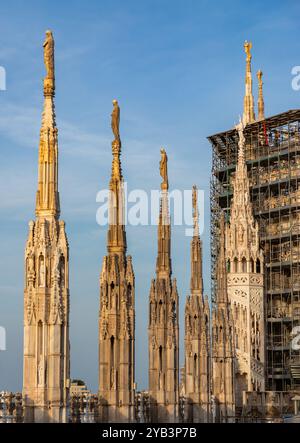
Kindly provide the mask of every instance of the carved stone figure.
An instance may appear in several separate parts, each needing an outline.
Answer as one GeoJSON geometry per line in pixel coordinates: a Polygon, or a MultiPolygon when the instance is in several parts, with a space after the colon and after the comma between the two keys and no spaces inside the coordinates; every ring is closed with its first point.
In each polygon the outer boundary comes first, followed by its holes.
{"type": "Polygon", "coordinates": [[[244,229],[242,225],[239,225],[238,232],[238,236],[239,246],[243,243],[244,237],[244,229]]]}
{"type": "Polygon", "coordinates": [[[44,384],[44,369],[42,361],[40,361],[38,367],[38,385],[40,386],[44,384]]]}
{"type": "Polygon", "coordinates": [[[119,129],[120,117],[120,109],[118,105],[118,102],[115,98],[113,101],[113,110],[111,116],[111,124],[113,135],[114,133],[115,140],[119,141],[120,139],[119,129]]]}
{"type": "Polygon", "coordinates": [[[244,46],[245,52],[247,56],[247,61],[250,62],[252,57],[251,55],[252,43],[247,41],[245,41],[244,46]]]}
{"type": "Polygon", "coordinates": [[[46,69],[46,78],[54,80],[54,41],[52,33],[49,29],[46,32],[46,37],[43,45],[44,49],[44,61],[46,69]]]}
{"type": "Polygon", "coordinates": [[[55,281],[59,284],[60,282],[60,258],[57,254],[54,259],[53,272],[53,276],[55,281]]]}
{"type": "Polygon", "coordinates": [[[28,258],[28,266],[27,271],[28,277],[35,278],[35,264],[34,257],[33,253],[31,253],[28,258]]]}
{"type": "Polygon", "coordinates": [[[239,148],[244,148],[245,144],[244,127],[244,125],[241,119],[241,117],[238,125],[236,125],[236,129],[238,132],[239,137],[239,141],[238,144],[239,148]]]}
{"type": "Polygon", "coordinates": [[[161,155],[160,166],[160,174],[163,180],[163,184],[167,185],[168,183],[168,179],[167,162],[168,160],[166,152],[164,148],[163,147],[160,151],[161,155]]]}
{"type": "Polygon", "coordinates": [[[45,262],[43,256],[41,256],[40,259],[39,276],[39,286],[41,287],[45,287],[45,262]]]}

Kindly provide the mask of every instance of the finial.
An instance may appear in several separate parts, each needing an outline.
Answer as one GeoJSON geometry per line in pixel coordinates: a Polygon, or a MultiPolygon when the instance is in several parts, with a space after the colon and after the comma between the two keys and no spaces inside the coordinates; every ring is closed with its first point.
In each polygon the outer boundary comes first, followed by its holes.
{"type": "Polygon", "coordinates": [[[163,180],[163,181],[161,184],[161,189],[164,190],[168,190],[168,171],[167,166],[168,158],[166,152],[164,148],[161,148],[160,153],[161,153],[160,168],[160,174],[163,180]]]}
{"type": "Polygon", "coordinates": [[[260,69],[257,73],[258,83],[259,88],[258,101],[258,120],[262,120],[265,118],[264,111],[264,107],[263,88],[263,80],[262,82],[263,73],[260,69]]]}
{"type": "Polygon", "coordinates": [[[244,126],[255,121],[254,102],[252,91],[252,83],[251,64],[252,54],[251,56],[252,42],[245,41],[244,45],[244,49],[246,54],[246,65],[245,88],[244,106],[243,115],[243,120],[244,126]]]}
{"type": "Polygon", "coordinates": [[[113,110],[111,116],[111,124],[113,135],[114,133],[115,141],[121,142],[120,141],[119,127],[120,121],[120,109],[118,103],[119,102],[115,99],[112,101],[113,105],[113,110]]]}
{"type": "Polygon", "coordinates": [[[55,78],[54,55],[54,40],[52,32],[53,31],[47,30],[45,34],[46,34],[45,40],[43,45],[44,51],[44,60],[46,71],[46,76],[44,79],[44,92],[45,96],[49,95],[53,96],[55,89],[55,78]]]}
{"type": "Polygon", "coordinates": [[[257,79],[258,77],[259,84],[262,84],[262,80],[263,72],[260,70],[258,70],[257,75],[257,79]]]}

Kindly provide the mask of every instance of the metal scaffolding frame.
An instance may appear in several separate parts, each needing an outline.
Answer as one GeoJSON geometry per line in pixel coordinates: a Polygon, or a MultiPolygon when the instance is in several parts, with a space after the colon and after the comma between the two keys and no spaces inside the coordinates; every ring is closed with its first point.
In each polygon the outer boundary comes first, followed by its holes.
{"type": "MultiPolygon", "coordinates": [[[[300,323],[300,109],[290,111],[248,124],[245,129],[245,155],[250,183],[251,198],[255,217],[259,224],[260,242],[265,255],[265,286],[266,356],[266,389],[281,391],[300,389],[300,352],[292,348],[292,332],[300,323]]],[[[230,212],[230,202],[233,194],[232,183],[236,165],[238,148],[238,135],[235,128],[227,131],[207,137],[212,146],[211,207],[212,300],[215,301],[216,273],[216,264],[218,252],[220,211],[224,209],[228,219],[230,212]]]]}

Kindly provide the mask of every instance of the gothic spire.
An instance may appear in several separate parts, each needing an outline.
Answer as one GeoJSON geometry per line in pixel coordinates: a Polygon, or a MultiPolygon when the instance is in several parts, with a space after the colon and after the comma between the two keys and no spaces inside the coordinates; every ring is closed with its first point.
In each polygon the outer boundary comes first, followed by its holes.
{"type": "Polygon", "coordinates": [[[245,158],[245,146],[244,125],[242,121],[236,126],[239,139],[238,144],[238,160],[234,180],[234,186],[233,197],[231,207],[231,218],[230,223],[232,223],[233,219],[239,219],[244,218],[250,223],[254,223],[254,220],[252,212],[252,207],[250,197],[250,187],[245,158]]]}
{"type": "Polygon", "coordinates": [[[54,39],[51,31],[47,31],[44,43],[44,58],[46,73],[43,83],[44,87],[44,106],[40,133],[38,169],[38,185],[36,199],[36,220],[30,222],[28,241],[26,245],[25,252],[24,323],[24,342],[23,365],[24,369],[23,390],[24,422],[66,422],[68,415],[70,366],[69,323],[70,300],[69,285],[69,248],[64,221],[59,219],[58,168],[58,145],[54,106],[55,84],[54,61],[54,39]]]}
{"type": "Polygon", "coordinates": [[[110,193],[109,198],[109,222],[107,242],[108,255],[104,257],[100,281],[99,341],[99,421],[104,422],[134,422],[134,395],[135,359],[134,355],[135,331],[135,280],[131,256],[126,256],[126,236],[124,214],[124,182],[122,174],[120,157],[121,153],[121,141],[119,129],[120,119],[120,110],[117,100],[113,100],[113,110],[111,116],[111,126],[114,137],[112,144],[112,168],[109,186],[110,193]]]}
{"type": "Polygon", "coordinates": [[[165,149],[162,148],[161,150],[160,173],[163,180],[161,185],[160,208],[158,230],[158,253],[156,267],[156,272],[159,274],[166,274],[166,276],[170,276],[172,272],[171,265],[171,243],[170,236],[171,236],[169,208],[168,199],[168,173],[167,166],[168,158],[165,149]]]}
{"type": "Polygon", "coordinates": [[[126,254],[126,235],[124,223],[124,182],[122,173],[120,157],[121,153],[121,141],[119,132],[120,114],[120,109],[117,100],[113,100],[113,111],[111,115],[111,125],[114,136],[115,137],[112,143],[112,153],[113,157],[112,162],[112,169],[111,178],[109,186],[110,191],[109,204],[109,219],[108,242],[108,253],[119,253],[126,254]]]}
{"type": "Polygon", "coordinates": [[[149,340],[148,344],[149,356],[149,383],[150,413],[151,421],[158,423],[178,422],[179,392],[179,336],[178,313],[179,300],[176,279],[171,279],[172,270],[171,265],[171,233],[168,200],[168,188],[167,155],[165,150],[161,148],[160,173],[162,177],[158,229],[158,251],[156,263],[156,277],[152,282],[149,297],[149,324],[148,333],[149,340]]]}
{"type": "Polygon", "coordinates": [[[255,121],[254,100],[252,89],[252,84],[251,61],[252,56],[251,53],[252,43],[245,41],[244,45],[244,49],[247,56],[246,59],[246,65],[245,88],[244,107],[243,116],[243,120],[244,126],[251,122],[255,121]]]}
{"type": "Polygon", "coordinates": [[[184,414],[186,422],[205,422],[209,421],[210,402],[210,368],[207,363],[210,359],[210,311],[207,297],[203,299],[202,262],[202,245],[199,234],[198,192],[197,188],[194,184],[192,197],[193,209],[193,220],[194,230],[193,237],[191,241],[191,270],[190,295],[186,298],[185,309],[185,359],[183,383],[186,401],[184,414]]]}
{"type": "Polygon", "coordinates": [[[239,136],[238,149],[238,158],[235,175],[233,182],[233,197],[231,201],[230,214],[230,223],[227,227],[226,232],[226,253],[228,258],[232,260],[246,256],[249,258],[250,252],[254,259],[259,252],[259,246],[258,225],[254,218],[252,204],[250,196],[250,186],[245,158],[245,145],[244,126],[242,121],[236,127],[239,136]]]}
{"type": "Polygon", "coordinates": [[[260,69],[257,73],[258,83],[259,87],[258,102],[258,120],[262,120],[265,118],[264,111],[264,107],[263,88],[263,83],[262,79],[263,73],[260,69]]]}
{"type": "Polygon", "coordinates": [[[193,237],[191,243],[191,280],[190,284],[191,290],[191,294],[203,296],[203,289],[202,266],[202,243],[199,234],[199,223],[198,200],[198,191],[196,186],[194,184],[193,189],[192,199],[193,207],[193,226],[194,230],[193,237]]]}
{"type": "Polygon", "coordinates": [[[51,31],[46,31],[46,37],[44,43],[44,59],[46,70],[46,76],[44,79],[44,107],[42,117],[42,121],[40,133],[39,152],[38,186],[36,204],[36,217],[59,217],[60,209],[58,187],[58,142],[57,135],[58,133],[55,120],[55,108],[54,104],[55,88],[54,53],[54,39],[51,31]]]}

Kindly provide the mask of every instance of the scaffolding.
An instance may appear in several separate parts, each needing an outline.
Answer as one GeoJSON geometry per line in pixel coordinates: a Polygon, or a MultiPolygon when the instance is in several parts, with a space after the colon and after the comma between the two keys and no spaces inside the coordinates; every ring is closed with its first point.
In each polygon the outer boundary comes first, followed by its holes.
{"type": "MultiPolygon", "coordinates": [[[[283,391],[300,389],[300,352],[292,345],[296,327],[300,325],[300,110],[292,110],[247,125],[244,132],[245,138],[245,155],[250,183],[251,198],[255,217],[259,225],[260,242],[265,255],[265,296],[266,346],[266,385],[268,390],[283,391]]],[[[237,160],[238,146],[238,135],[235,128],[227,131],[207,137],[212,146],[211,209],[212,296],[215,301],[216,279],[216,266],[218,251],[220,210],[224,210],[228,220],[230,213],[230,203],[233,193],[232,185],[237,160]]]]}

